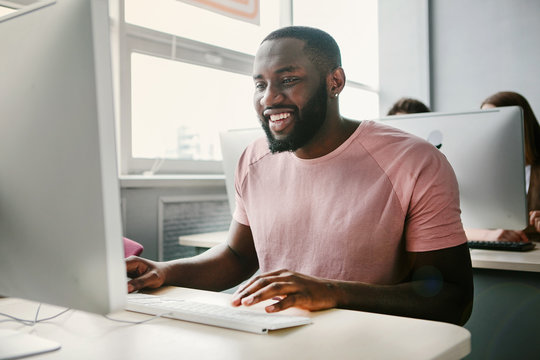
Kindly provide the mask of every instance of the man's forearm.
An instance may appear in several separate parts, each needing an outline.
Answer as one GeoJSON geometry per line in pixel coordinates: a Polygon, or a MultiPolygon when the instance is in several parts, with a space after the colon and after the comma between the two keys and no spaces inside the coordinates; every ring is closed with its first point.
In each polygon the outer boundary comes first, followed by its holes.
{"type": "Polygon", "coordinates": [[[336,296],[337,307],[372,312],[442,321],[462,325],[467,321],[472,310],[472,293],[455,284],[444,282],[435,283],[431,280],[420,280],[394,285],[373,285],[343,281],[331,281],[328,285],[336,296]]]}
{"type": "Polygon", "coordinates": [[[255,264],[247,264],[240,261],[235,255],[231,253],[226,244],[220,244],[199,255],[189,258],[174,260],[164,263],[166,267],[166,274],[165,285],[181,286],[216,291],[221,291],[235,286],[253,274],[256,270],[255,264]]]}

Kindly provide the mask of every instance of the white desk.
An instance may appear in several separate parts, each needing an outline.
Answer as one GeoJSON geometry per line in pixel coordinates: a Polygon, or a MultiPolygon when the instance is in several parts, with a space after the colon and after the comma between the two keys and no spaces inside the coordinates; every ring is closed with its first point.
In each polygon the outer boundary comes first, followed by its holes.
{"type": "MultiPolygon", "coordinates": [[[[204,360],[229,359],[233,360],[252,359],[262,360],[289,359],[299,360],[330,359],[461,359],[470,352],[470,334],[465,328],[445,323],[355,311],[335,309],[312,313],[293,308],[290,312],[305,314],[313,318],[314,324],[271,332],[267,335],[259,335],[163,318],[139,325],[124,324],[111,321],[101,316],[78,311],[71,311],[56,319],[34,326],[33,334],[59,342],[63,345],[60,350],[28,359],[167,359],[204,360]]],[[[183,288],[168,287],[157,291],[170,295],[227,305],[231,295],[183,288]]],[[[29,301],[13,298],[0,299],[0,312],[24,318],[33,318],[37,304],[29,301]]],[[[142,314],[121,311],[110,316],[118,319],[141,320],[149,317],[142,314]]],[[[40,316],[53,315],[61,309],[47,305],[41,308],[40,316]]],[[[13,322],[3,322],[0,327],[28,331],[26,327],[13,322]]]]}
{"type": "Polygon", "coordinates": [[[210,248],[226,241],[228,233],[228,231],[220,231],[218,232],[213,232],[196,234],[188,235],[183,235],[179,237],[179,243],[180,245],[206,248],[210,248]]]}
{"type": "MultiPolygon", "coordinates": [[[[471,249],[471,257],[473,268],[475,288],[474,306],[472,315],[465,327],[472,333],[472,350],[467,360],[482,359],[537,358],[540,351],[540,342],[537,338],[540,331],[540,242],[534,250],[526,252],[519,252],[471,249]]],[[[184,236],[180,237],[180,243],[185,245],[201,247],[211,247],[226,240],[227,232],[219,232],[184,236]]]]}
{"type": "Polygon", "coordinates": [[[523,252],[503,251],[491,250],[471,249],[471,256],[472,264],[474,268],[505,270],[536,272],[540,272],[540,244],[537,244],[537,247],[531,251],[523,252]]]}

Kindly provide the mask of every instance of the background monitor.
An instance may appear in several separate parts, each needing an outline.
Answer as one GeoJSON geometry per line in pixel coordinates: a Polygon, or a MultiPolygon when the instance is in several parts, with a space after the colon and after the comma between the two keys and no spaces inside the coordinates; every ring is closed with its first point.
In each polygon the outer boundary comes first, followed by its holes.
{"type": "MultiPolygon", "coordinates": [[[[528,216],[526,196],[523,127],[523,117],[521,108],[516,106],[464,112],[448,113],[424,113],[384,117],[376,120],[418,136],[431,142],[443,152],[453,167],[459,184],[462,219],[465,228],[498,229],[524,229],[528,223],[528,216]]],[[[232,213],[234,211],[235,201],[234,174],[239,157],[247,145],[259,137],[265,136],[261,128],[233,130],[221,134],[221,143],[227,192],[232,213]]]]}
{"type": "Polygon", "coordinates": [[[223,161],[223,168],[225,176],[227,196],[231,212],[233,215],[235,207],[235,188],[234,183],[235,173],[239,158],[247,146],[258,138],[266,136],[262,128],[258,128],[240,129],[236,129],[223,132],[220,133],[220,139],[223,161]]]}
{"type": "Polygon", "coordinates": [[[29,12],[15,13],[0,19],[0,67],[2,74],[0,85],[0,295],[18,297],[98,313],[108,313],[124,306],[127,290],[121,227],[120,199],[116,158],[108,6],[107,0],[58,0],[29,12]]]}
{"type": "Polygon", "coordinates": [[[389,125],[398,128],[427,140],[439,148],[445,155],[454,169],[459,184],[462,219],[465,228],[496,229],[524,229],[528,223],[528,217],[525,182],[524,140],[523,133],[523,115],[520,107],[513,106],[476,111],[449,113],[428,113],[391,116],[377,120],[389,125]]]}

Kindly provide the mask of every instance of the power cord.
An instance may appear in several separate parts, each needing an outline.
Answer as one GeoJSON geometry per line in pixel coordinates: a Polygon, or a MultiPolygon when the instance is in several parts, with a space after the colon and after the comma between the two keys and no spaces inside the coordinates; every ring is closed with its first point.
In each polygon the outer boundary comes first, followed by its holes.
{"type": "Polygon", "coordinates": [[[104,315],[104,317],[111,321],[136,325],[146,323],[165,316],[172,314],[169,312],[165,312],[167,313],[158,314],[154,315],[150,318],[144,320],[138,321],[132,321],[128,320],[116,319],[113,318],[108,315],[104,315]]]}
{"type": "MultiPolygon", "coordinates": [[[[17,322],[26,326],[33,326],[40,323],[52,320],[58,317],[71,310],[71,307],[63,310],[57,314],[46,318],[38,319],[42,303],[39,303],[33,320],[19,318],[9,314],[0,312],[0,316],[6,317],[7,319],[0,320],[0,323],[5,322],[13,321],[17,322]]],[[[144,320],[138,321],[134,321],[118,319],[113,318],[108,315],[102,315],[107,319],[111,321],[123,323],[136,325],[145,323],[171,314],[169,311],[164,313],[155,315],[150,318],[144,320]]]]}
{"type": "Polygon", "coordinates": [[[3,316],[8,318],[9,319],[0,320],[0,324],[2,322],[14,321],[22,324],[26,326],[34,326],[35,324],[51,320],[57,318],[72,309],[68,308],[62,311],[55,315],[46,318],[38,319],[39,314],[42,303],[39,303],[33,320],[24,319],[20,318],[4,313],[0,312],[0,316],[3,316]]]}

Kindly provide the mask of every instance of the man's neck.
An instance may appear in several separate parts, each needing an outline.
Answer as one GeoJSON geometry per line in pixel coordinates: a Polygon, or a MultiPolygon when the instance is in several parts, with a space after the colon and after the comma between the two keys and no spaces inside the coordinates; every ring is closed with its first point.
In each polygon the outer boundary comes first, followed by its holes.
{"type": "Polygon", "coordinates": [[[336,149],[348,139],[352,135],[359,125],[359,122],[346,119],[338,115],[334,121],[327,121],[319,131],[309,143],[294,152],[297,157],[303,159],[312,159],[320,157],[330,153],[336,149]]]}

